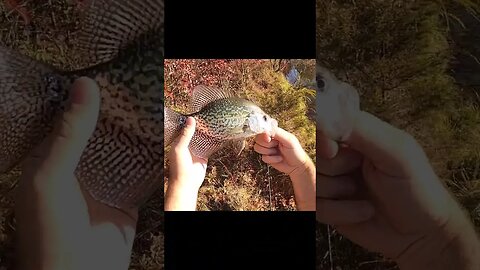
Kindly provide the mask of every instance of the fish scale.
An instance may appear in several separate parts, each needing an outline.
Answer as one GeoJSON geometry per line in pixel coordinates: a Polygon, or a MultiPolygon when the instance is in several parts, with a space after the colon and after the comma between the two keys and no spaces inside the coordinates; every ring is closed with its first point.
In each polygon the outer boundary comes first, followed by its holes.
{"type": "Polygon", "coordinates": [[[163,85],[163,80],[161,75],[163,74],[163,56],[159,48],[154,46],[146,47],[143,43],[147,43],[154,44],[155,35],[151,35],[150,38],[125,50],[113,62],[89,69],[80,73],[76,72],[73,74],[75,77],[84,76],[90,77],[96,80],[99,84],[101,90],[102,104],[100,112],[101,117],[106,117],[110,119],[111,123],[132,131],[137,135],[142,137],[153,138],[157,141],[163,141],[163,91],[160,90],[163,85]],[[142,50],[142,54],[137,53],[142,50]]]}
{"type": "Polygon", "coordinates": [[[78,52],[87,61],[83,69],[66,72],[44,63],[39,62],[6,48],[0,48],[0,95],[0,124],[3,128],[0,133],[0,172],[8,170],[20,161],[51,132],[53,120],[64,110],[68,101],[68,94],[75,79],[84,76],[91,78],[100,86],[101,106],[97,125],[82,155],[75,174],[81,184],[94,199],[113,207],[122,208],[136,208],[146,201],[156,189],[160,187],[163,173],[163,122],[164,118],[163,97],[163,1],[155,0],[95,0],[85,13],[78,39],[79,48],[78,52]]]}
{"type": "Polygon", "coordinates": [[[209,104],[199,113],[191,114],[200,122],[205,123],[206,127],[205,133],[215,138],[222,139],[228,139],[233,137],[228,131],[244,124],[246,118],[251,111],[242,106],[242,99],[221,99],[209,104]]]}

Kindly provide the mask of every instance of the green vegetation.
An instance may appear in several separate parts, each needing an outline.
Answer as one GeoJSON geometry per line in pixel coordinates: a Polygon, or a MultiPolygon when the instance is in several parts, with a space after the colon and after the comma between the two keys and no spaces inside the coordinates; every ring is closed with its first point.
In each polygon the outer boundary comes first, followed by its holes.
{"type": "MultiPolygon", "coordinates": [[[[168,60],[165,67],[166,101],[167,105],[179,111],[188,111],[188,104],[189,96],[194,86],[201,84],[226,88],[233,92],[238,96],[248,99],[257,104],[267,113],[279,121],[279,126],[296,135],[311,158],[315,161],[315,125],[313,119],[309,118],[309,110],[314,99],[315,91],[303,88],[292,87],[285,78],[282,72],[275,68],[270,60],[168,60]]],[[[253,151],[253,138],[251,138],[239,157],[228,147],[210,157],[205,181],[200,190],[198,210],[208,211],[215,210],[295,210],[295,203],[289,177],[268,166],[261,161],[261,156],[253,151]]],[[[315,60],[290,60],[290,64],[297,66],[303,78],[313,78],[315,64],[315,60]]],[[[168,183],[168,166],[166,166],[165,182],[168,183]]]]}
{"type": "MultiPolygon", "coordinates": [[[[356,87],[360,92],[362,109],[370,112],[392,124],[413,134],[425,149],[437,173],[470,214],[474,223],[480,229],[480,180],[479,175],[480,155],[480,113],[476,96],[479,86],[459,85],[456,80],[460,76],[457,67],[452,68],[452,62],[459,59],[459,52],[478,47],[478,37],[461,35],[463,43],[459,44],[453,32],[467,32],[460,24],[479,8],[471,1],[335,1],[318,0],[317,5],[317,59],[341,77],[356,87]]],[[[377,255],[369,253],[336,234],[333,230],[329,233],[327,227],[319,225],[317,229],[317,264],[322,269],[330,269],[331,264],[342,269],[391,269],[393,265],[377,255]],[[331,245],[326,244],[331,236],[331,245]]],[[[478,33],[480,21],[471,19],[474,23],[464,26],[468,29],[474,27],[478,33]]],[[[478,61],[474,71],[480,75],[480,65],[478,61]]]]}

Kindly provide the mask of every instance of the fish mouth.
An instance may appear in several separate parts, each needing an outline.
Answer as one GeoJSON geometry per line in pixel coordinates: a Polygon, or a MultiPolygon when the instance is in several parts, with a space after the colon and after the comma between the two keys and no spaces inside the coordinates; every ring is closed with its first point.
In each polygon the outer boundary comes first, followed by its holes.
{"type": "Polygon", "coordinates": [[[270,130],[267,131],[267,134],[271,137],[275,136],[276,132],[278,128],[278,121],[274,119],[271,120],[271,125],[270,130]]]}

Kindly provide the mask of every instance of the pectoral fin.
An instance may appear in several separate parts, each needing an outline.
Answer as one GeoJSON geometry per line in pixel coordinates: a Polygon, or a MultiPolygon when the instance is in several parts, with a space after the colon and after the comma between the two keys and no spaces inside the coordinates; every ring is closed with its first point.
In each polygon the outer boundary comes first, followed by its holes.
{"type": "Polygon", "coordinates": [[[238,140],[240,141],[236,141],[233,143],[233,147],[235,151],[237,157],[240,156],[240,155],[245,148],[246,144],[246,140],[238,140]]]}

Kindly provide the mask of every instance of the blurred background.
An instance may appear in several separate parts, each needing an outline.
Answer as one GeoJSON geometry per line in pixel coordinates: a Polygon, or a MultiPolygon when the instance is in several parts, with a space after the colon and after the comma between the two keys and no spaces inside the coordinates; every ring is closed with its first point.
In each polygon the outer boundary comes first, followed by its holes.
{"type": "MultiPolygon", "coordinates": [[[[426,151],[436,172],[468,212],[477,229],[480,229],[480,66],[480,23],[478,2],[466,0],[407,0],[403,1],[389,0],[335,0],[331,1],[317,0],[317,59],[340,78],[359,90],[361,97],[361,108],[414,135],[426,151]]],[[[317,225],[317,269],[349,270],[354,269],[398,269],[394,264],[353,244],[326,226],[317,225]]]]}
{"type": "MultiPolygon", "coordinates": [[[[72,52],[75,46],[76,33],[79,29],[79,19],[84,9],[82,5],[88,1],[76,0],[55,0],[17,1],[1,0],[0,5],[0,45],[13,48],[31,57],[67,70],[82,67],[82,59],[78,59],[72,52]],[[19,5],[15,11],[8,6],[4,5],[9,2],[15,2],[19,5]]],[[[163,269],[164,253],[164,248],[163,226],[164,222],[163,203],[163,192],[159,190],[140,211],[130,270],[163,269]]],[[[20,171],[16,169],[11,172],[0,176],[0,270],[12,269],[15,252],[14,247],[15,222],[13,210],[14,203],[13,198],[20,171]]]]}

